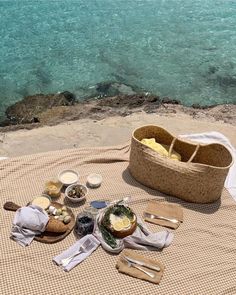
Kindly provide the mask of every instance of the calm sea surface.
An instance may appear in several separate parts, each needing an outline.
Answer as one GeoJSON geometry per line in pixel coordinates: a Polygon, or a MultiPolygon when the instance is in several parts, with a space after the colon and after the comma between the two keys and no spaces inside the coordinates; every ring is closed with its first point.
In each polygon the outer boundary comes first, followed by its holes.
{"type": "Polygon", "coordinates": [[[187,105],[195,103],[205,104],[224,103],[236,103],[236,1],[222,0],[65,0],[34,0],[0,0],[0,115],[7,106],[27,95],[41,92],[46,93],[67,90],[76,93],[78,97],[85,95],[87,89],[100,82],[109,81],[116,81],[140,87],[147,91],[178,99],[187,105]]]}

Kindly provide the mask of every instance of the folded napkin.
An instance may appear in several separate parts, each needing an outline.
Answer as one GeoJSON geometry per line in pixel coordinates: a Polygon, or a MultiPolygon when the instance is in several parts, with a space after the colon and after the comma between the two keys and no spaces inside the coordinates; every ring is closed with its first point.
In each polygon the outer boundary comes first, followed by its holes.
{"type": "Polygon", "coordinates": [[[61,264],[61,260],[69,257],[74,254],[78,252],[81,246],[82,245],[86,242],[85,241],[89,240],[92,242],[93,246],[91,249],[88,245],[88,249],[90,250],[82,252],[79,255],[75,256],[67,266],[63,267],[63,270],[68,272],[84,260],[89,256],[91,255],[93,251],[95,251],[100,244],[100,243],[92,234],[88,234],[79,240],[75,243],[69,248],[57,256],[54,257],[53,260],[56,264],[60,266],[61,264]]]}
{"type": "Polygon", "coordinates": [[[100,242],[102,247],[107,251],[113,253],[117,253],[121,252],[125,248],[130,248],[140,250],[154,250],[161,249],[170,245],[173,239],[173,234],[168,231],[164,231],[153,233],[149,231],[141,219],[137,218],[138,225],[136,229],[133,234],[126,237],[122,239],[117,239],[117,247],[113,248],[108,245],[104,240],[102,235],[99,229],[99,225],[102,217],[103,216],[102,212],[97,216],[93,234],[100,242]]]}
{"type": "Polygon", "coordinates": [[[155,277],[153,278],[141,271],[132,266],[129,266],[129,263],[120,256],[117,262],[116,267],[118,270],[120,272],[139,279],[148,281],[157,284],[159,284],[163,275],[164,269],[165,268],[160,261],[155,260],[147,258],[141,255],[135,253],[129,250],[123,250],[122,254],[128,257],[147,263],[147,264],[160,267],[160,271],[158,272],[149,268],[142,266],[143,269],[147,271],[155,274],[155,277]]]}
{"type": "Polygon", "coordinates": [[[165,202],[160,202],[153,200],[155,201],[149,201],[149,202],[145,211],[146,212],[152,214],[169,218],[174,218],[180,221],[176,223],[160,219],[153,219],[146,217],[145,216],[145,221],[146,221],[159,225],[171,228],[176,229],[178,228],[181,222],[183,222],[183,210],[180,206],[176,204],[172,204],[165,202]]]}
{"type": "Polygon", "coordinates": [[[30,244],[36,235],[40,234],[44,231],[49,220],[49,218],[47,214],[41,207],[33,205],[28,206],[20,208],[16,211],[11,232],[11,238],[16,241],[16,242],[22,246],[26,246],[30,244]]]}

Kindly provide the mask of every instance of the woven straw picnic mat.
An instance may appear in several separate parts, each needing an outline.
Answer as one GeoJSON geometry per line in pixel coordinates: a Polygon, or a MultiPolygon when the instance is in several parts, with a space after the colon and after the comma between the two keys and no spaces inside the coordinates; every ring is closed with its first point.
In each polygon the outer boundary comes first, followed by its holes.
{"type": "MultiPolygon", "coordinates": [[[[1,252],[0,273],[0,294],[15,294],[19,295],[36,294],[97,294],[143,294],[153,295],[158,294],[236,294],[236,205],[225,190],[220,201],[206,205],[186,203],[175,198],[164,196],[157,192],[140,185],[130,176],[127,170],[129,154],[129,145],[106,148],[82,149],[66,150],[27,156],[1,161],[0,166],[0,193],[1,209],[0,238],[1,252]],[[131,206],[137,214],[141,214],[149,199],[165,200],[181,204],[184,209],[184,222],[175,232],[174,243],[161,251],[146,252],[138,251],[148,257],[161,260],[166,268],[160,285],[156,285],[118,273],[115,267],[117,256],[108,254],[100,247],[86,260],[68,273],[63,272],[60,268],[52,263],[52,257],[60,253],[74,243],[76,239],[73,232],[62,241],[54,244],[44,244],[34,241],[30,246],[23,248],[9,238],[14,212],[5,211],[2,207],[5,202],[10,200],[24,206],[32,197],[41,193],[43,189],[45,181],[57,175],[64,168],[71,168],[77,170],[80,174],[80,181],[84,183],[88,174],[94,172],[102,174],[103,182],[100,188],[89,191],[88,201],[95,199],[115,199],[130,195],[133,201],[131,206]]],[[[147,224],[152,231],[159,231],[165,229],[156,225],[147,224]]],[[[76,215],[83,209],[75,206],[72,209],[76,215]]],[[[63,197],[59,200],[63,202],[63,197]]]]}

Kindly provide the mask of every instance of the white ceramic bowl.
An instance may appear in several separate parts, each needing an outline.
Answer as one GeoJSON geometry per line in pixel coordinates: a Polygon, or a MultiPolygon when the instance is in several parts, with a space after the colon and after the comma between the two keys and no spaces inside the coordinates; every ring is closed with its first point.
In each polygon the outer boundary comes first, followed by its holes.
{"type": "Polygon", "coordinates": [[[29,202],[33,205],[39,206],[40,207],[45,210],[51,205],[51,202],[52,200],[50,196],[46,194],[43,194],[39,195],[33,198],[31,202],[29,202]],[[39,198],[44,198],[48,200],[45,204],[46,205],[40,205],[37,200],[39,198]]]}
{"type": "Polygon", "coordinates": [[[76,171],[69,169],[68,169],[61,171],[58,175],[58,179],[63,185],[67,186],[77,183],[79,179],[79,175],[76,171]]]}
{"type": "Polygon", "coordinates": [[[100,186],[102,182],[102,176],[99,174],[91,173],[93,174],[89,174],[87,178],[87,182],[89,187],[94,188],[96,188],[100,186]]]}
{"type": "Polygon", "coordinates": [[[86,196],[88,192],[88,188],[84,185],[80,184],[73,184],[69,186],[68,186],[65,191],[65,195],[68,200],[74,203],[79,203],[86,199],[86,196]],[[73,197],[69,196],[69,192],[75,188],[76,187],[80,187],[84,194],[82,197],[73,197]]]}

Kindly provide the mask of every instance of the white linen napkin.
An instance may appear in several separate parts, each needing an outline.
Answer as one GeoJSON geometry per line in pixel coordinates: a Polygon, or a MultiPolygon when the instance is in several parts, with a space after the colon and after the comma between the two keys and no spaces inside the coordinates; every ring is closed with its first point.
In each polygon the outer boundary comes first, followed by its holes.
{"type": "Polygon", "coordinates": [[[46,226],[49,220],[49,218],[47,214],[41,207],[33,205],[28,206],[20,208],[16,211],[11,232],[11,238],[16,241],[16,242],[22,246],[26,246],[30,244],[36,235],[41,233],[44,232],[46,226]]]}
{"type": "Polygon", "coordinates": [[[100,242],[102,247],[107,251],[113,253],[117,253],[121,252],[125,248],[130,248],[140,250],[154,250],[161,249],[170,245],[173,239],[174,235],[170,232],[166,230],[164,231],[153,233],[149,231],[141,219],[137,218],[138,225],[136,229],[133,234],[122,239],[116,239],[117,243],[117,247],[115,248],[110,247],[104,240],[98,225],[103,215],[102,211],[97,217],[95,227],[93,234],[100,242]]]}
{"type": "Polygon", "coordinates": [[[94,245],[88,252],[80,252],[82,253],[74,257],[68,265],[64,267],[62,267],[64,271],[68,272],[92,254],[92,252],[96,250],[100,244],[100,243],[92,234],[88,234],[79,240],[66,250],[57,256],[54,257],[53,260],[56,264],[60,266],[61,264],[61,260],[66,258],[69,257],[77,252],[82,244],[84,244],[85,241],[90,239],[91,241],[94,245]]]}
{"type": "Polygon", "coordinates": [[[8,157],[0,157],[0,160],[4,160],[9,158],[8,157]]]}

